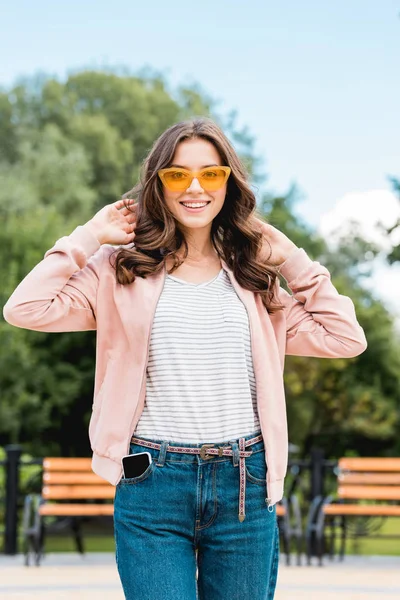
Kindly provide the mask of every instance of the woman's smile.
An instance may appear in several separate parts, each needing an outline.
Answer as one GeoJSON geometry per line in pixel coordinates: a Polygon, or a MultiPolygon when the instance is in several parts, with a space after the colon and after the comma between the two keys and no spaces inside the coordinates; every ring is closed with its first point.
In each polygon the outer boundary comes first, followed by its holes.
{"type": "Polygon", "coordinates": [[[183,201],[185,202],[180,202],[184,209],[190,212],[195,213],[201,212],[209,205],[211,201],[183,201]]]}

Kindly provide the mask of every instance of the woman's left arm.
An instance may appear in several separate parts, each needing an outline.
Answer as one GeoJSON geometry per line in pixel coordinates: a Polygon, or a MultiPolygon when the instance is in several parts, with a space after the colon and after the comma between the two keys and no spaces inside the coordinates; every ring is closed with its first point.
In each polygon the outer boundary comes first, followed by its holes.
{"type": "Polygon", "coordinates": [[[299,248],[282,233],[271,225],[261,222],[263,233],[270,243],[266,245],[267,256],[271,252],[269,260],[285,279],[292,292],[292,296],[279,286],[279,299],[285,308],[287,341],[285,354],[328,358],[353,357],[362,353],[367,347],[367,341],[363,330],[357,320],[353,302],[349,297],[340,295],[332,283],[329,271],[317,261],[312,261],[303,249],[299,248]]]}

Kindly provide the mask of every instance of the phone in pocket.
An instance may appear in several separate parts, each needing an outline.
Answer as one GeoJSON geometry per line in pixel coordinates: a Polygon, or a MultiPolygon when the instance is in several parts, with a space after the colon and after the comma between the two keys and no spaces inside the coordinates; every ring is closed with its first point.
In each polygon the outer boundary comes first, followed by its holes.
{"type": "Polygon", "coordinates": [[[152,462],[152,456],[148,451],[127,455],[122,457],[122,461],[123,473],[124,478],[132,478],[137,477],[143,474],[152,462]]]}

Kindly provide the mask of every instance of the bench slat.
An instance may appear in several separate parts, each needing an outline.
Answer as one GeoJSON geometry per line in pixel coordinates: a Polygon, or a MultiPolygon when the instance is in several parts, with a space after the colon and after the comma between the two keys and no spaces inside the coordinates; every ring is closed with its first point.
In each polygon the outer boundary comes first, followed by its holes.
{"type": "Polygon", "coordinates": [[[91,458],[70,458],[48,457],[43,460],[43,467],[44,471],[86,471],[91,472],[91,458]]]}
{"type": "Polygon", "coordinates": [[[43,481],[45,485],[60,484],[82,484],[86,485],[93,484],[101,485],[102,484],[107,485],[111,485],[102,478],[96,474],[92,472],[47,472],[43,474],[43,481]]]}
{"type": "Polygon", "coordinates": [[[338,477],[340,485],[387,485],[396,485],[400,486],[400,474],[390,473],[341,473],[338,477]]]}
{"type": "Polygon", "coordinates": [[[341,470],[358,471],[400,472],[400,458],[371,458],[365,457],[349,458],[346,457],[339,459],[339,467],[341,470]]]}
{"type": "Polygon", "coordinates": [[[91,500],[96,499],[114,499],[115,495],[115,487],[109,484],[104,485],[91,485],[87,486],[83,485],[55,485],[49,486],[45,485],[43,488],[42,493],[43,498],[48,499],[87,499],[91,500]]]}
{"type": "Polygon", "coordinates": [[[338,497],[345,499],[360,499],[383,500],[400,500],[400,487],[386,486],[368,486],[338,485],[338,497]]]}
{"type": "Polygon", "coordinates": [[[39,511],[42,516],[96,516],[113,515],[114,509],[113,504],[94,505],[92,504],[44,504],[40,506],[39,511]]]}
{"type": "Polygon", "coordinates": [[[327,515],[343,515],[366,516],[400,516],[400,506],[394,505],[381,505],[373,504],[375,505],[347,504],[328,504],[323,507],[323,512],[327,515]]]}

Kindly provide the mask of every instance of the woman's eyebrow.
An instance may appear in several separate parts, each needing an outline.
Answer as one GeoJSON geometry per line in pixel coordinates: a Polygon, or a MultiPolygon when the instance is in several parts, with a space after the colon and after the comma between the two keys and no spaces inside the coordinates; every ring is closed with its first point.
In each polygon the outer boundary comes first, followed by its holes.
{"type": "MultiPolygon", "coordinates": [[[[192,170],[189,167],[176,164],[172,164],[170,167],[180,168],[188,170],[192,170]]],[[[212,164],[204,165],[200,168],[202,169],[215,166],[220,166],[214,163],[212,164]]]]}

